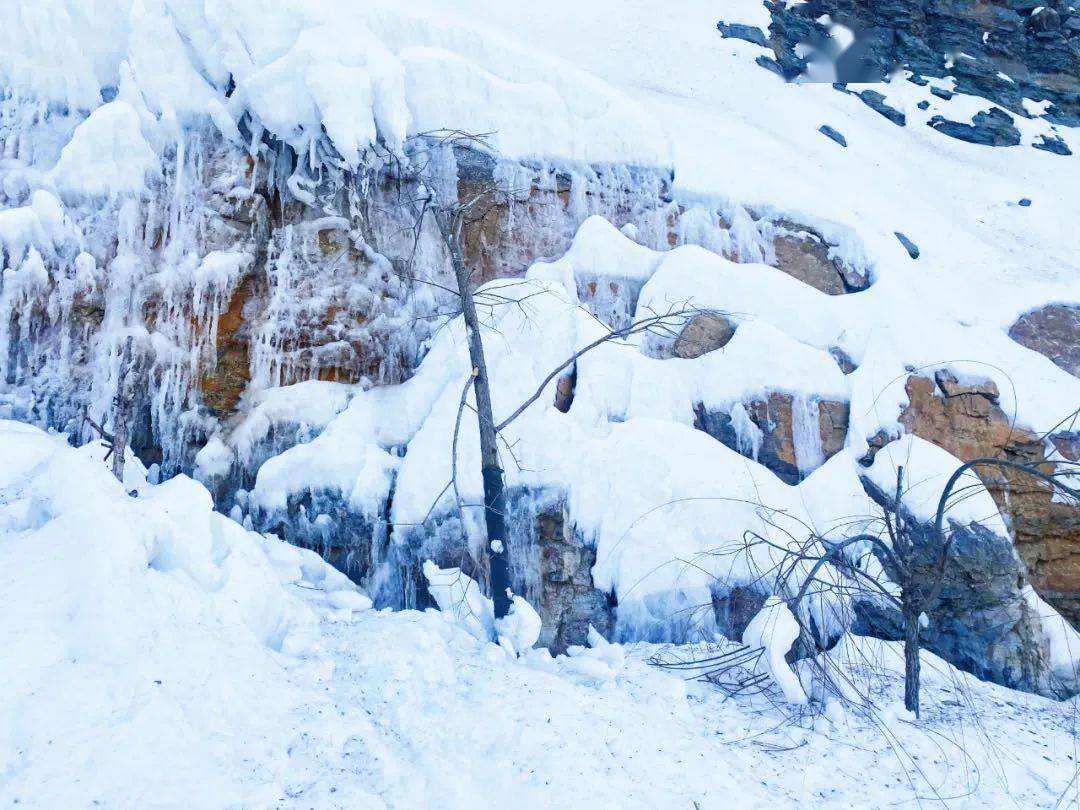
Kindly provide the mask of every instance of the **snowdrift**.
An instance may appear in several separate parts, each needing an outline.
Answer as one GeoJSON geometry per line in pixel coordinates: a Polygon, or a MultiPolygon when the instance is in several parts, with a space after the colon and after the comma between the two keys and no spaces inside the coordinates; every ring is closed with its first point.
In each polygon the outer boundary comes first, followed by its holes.
{"type": "MultiPolygon", "coordinates": [[[[210,496],[200,484],[182,475],[156,487],[148,484],[132,458],[124,487],[107,471],[100,443],[73,450],[61,438],[18,423],[0,420],[0,588],[5,606],[0,621],[0,669],[5,673],[0,705],[0,798],[5,805],[19,797],[38,806],[83,806],[96,797],[130,806],[263,804],[272,797],[250,792],[250,771],[267,781],[284,766],[301,695],[282,673],[304,667],[320,652],[317,614],[284,586],[300,581],[349,606],[339,592],[360,596],[350,582],[315,555],[249,531],[212,510],[210,496]]],[[[307,674],[317,682],[317,667],[307,674]]]]}

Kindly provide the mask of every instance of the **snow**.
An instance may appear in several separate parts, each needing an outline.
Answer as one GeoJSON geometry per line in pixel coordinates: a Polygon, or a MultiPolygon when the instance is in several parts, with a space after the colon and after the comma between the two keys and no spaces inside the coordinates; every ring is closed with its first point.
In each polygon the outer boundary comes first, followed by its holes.
{"type": "MultiPolygon", "coordinates": [[[[95,800],[111,806],[240,803],[260,800],[244,782],[248,768],[269,774],[286,763],[292,712],[299,698],[281,675],[316,652],[320,634],[314,613],[282,588],[282,578],[270,555],[283,543],[248,532],[212,510],[208,492],[183,475],[157,487],[134,481],[139,497],[128,497],[103,463],[100,444],[72,450],[61,439],[17,423],[1,421],[0,442],[5,463],[0,471],[0,557],[6,609],[0,623],[6,689],[0,698],[2,783],[0,801],[31,806],[84,806],[95,800]]],[[[342,577],[310,553],[288,550],[325,581],[339,583],[342,577]]]]}
{"type": "Polygon", "coordinates": [[[807,698],[797,676],[784,658],[800,635],[800,628],[793,614],[780,598],[774,596],[768,598],[762,608],[751,620],[742,634],[742,643],[752,649],[761,648],[763,652],[756,666],[768,674],[780,689],[788,702],[799,705],[807,703],[807,698]]]}
{"type": "MultiPolygon", "coordinates": [[[[882,448],[875,457],[873,464],[867,472],[867,476],[877,487],[891,498],[895,496],[898,467],[903,467],[905,472],[901,502],[919,521],[931,522],[935,520],[940,499],[947,482],[960,465],[955,457],[944,450],[916,436],[906,435],[882,448]]],[[[993,500],[977,476],[971,471],[966,471],[955,484],[946,506],[945,521],[961,524],[979,523],[1003,536],[1009,536],[993,500]]]]}
{"type": "Polygon", "coordinates": [[[495,620],[494,628],[499,644],[512,653],[521,654],[533,647],[539,639],[542,627],[541,617],[527,600],[515,594],[512,598],[510,609],[506,616],[495,620]]]}
{"type": "MultiPolygon", "coordinates": [[[[1029,148],[1050,126],[1039,103],[1025,102],[1021,147],[999,150],[952,141],[925,125],[937,113],[962,121],[993,104],[959,94],[946,103],[901,76],[878,88],[909,120],[901,129],[829,86],[784,83],[752,63],[760,48],[716,36],[716,16],[766,29],[769,14],[758,0],[689,0],[675,13],[649,2],[416,2],[109,0],[5,0],[0,35],[2,106],[0,412],[70,399],[81,298],[99,294],[104,320],[90,347],[88,411],[100,414],[113,397],[124,338],[155,347],[152,414],[169,476],[181,467],[181,435],[206,431],[192,473],[207,482],[261,460],[249,505],[276,514],[302,493],[334,493],[367,518],[406,526],[424,520],[453,475],[467,504],[480,494],[475,420],[463,419],[456,471],[448,450],[469,367],[461,322],[438,323],[419,369],[350,385],[309,380],[286,345],[304,314],[324,301],[387,300],[380,317],[404,327],[417,314],[376,285],[347,289],[305,265],[303,228],[285,228],[264,257],[201,231],[203,145],[217,132],[234,145],[267,132],[300,156],[295,175],[278,180],[310,205],[330,169],[360,167],[375,141],[396,152],[410,135],[443,128],[489,133],[496,151],[588,175],[587,163],[671,169],[673,250],[650,250],[640,228],[586,218],[564,256],[534,256],[526,279],[490,283],[481,306],[497,416],[510,413],[573,351],[633,317],[688,306],[727,314],[739,328],[724,350],[681,361],[655,335],[608,343],[578,361],[572,410],[555,411],[552,386],[506,431],[508,483],[565,495],[572,522],[595,550],[594,584],[618,595],[620,638],[676,638],[668,618],[740,583],[783,589],[773,551],[743,544],[748,528],[770,539],[854,533],[851,517],[875,515],[858,479],[864,473],[888,493],[901,463],[907,471],[904,505],[927,520],[957,459],[911,436],[885,446],[867,472],[856,463],[877,431],[897,432],[907,375],[947,368],[961,378],[994,380],[1004,412],[1025,428],[1048,430],[1080,401],[1080,381],[1005,336],[1015,317],[1049,302],[1080,303],[1076,162],[1029,148]],[[216,328],[243,274],[258,262],[270,284],[267,318],[251,343],[251,384],[235,421],[216,423],[199,412],[198,379],[216,363],[216,328]],[[867,291],[830,298],[779,271],[770,245],[780,218],[820,231],[835,256],[873,279],[867,291]],[[793,395],[799,485],[789,487],[756,462],[762,438],[746,406],[774,391],[793,395]],[[818,401],[850,404],[848,447],[825,462],[815,427],[818,401]],[[731,414],[741,455],[692,428],[696,405],[731,414]],[[56,331],[56,345],[22,363],[19,350],[56,331]],[[845,134],[851,146],[841,151],[816,132],[824,121],[845,134]],[[845,377],[827,353],[836,346],[859,366],[845,377]],[[921,246],[914,263],[892,235],[899,228],[921,246]],[[615,299],[589,302],[583,291],[599,280],[615,299]]],[[[0,799],[31,805],[422,806],[550,806],[553,794],[580,805],[723,806],[736,794],[749,804],[910,802],[912,770],[934,793],[980,804],[1055,804],[1075,772],[1070,708],[979,684],[926,655],[933,709],[921,728],[897,710],[896,647],[843,637],[828,659],[874,686],[884,724],[827,708],[810,729],[785,725],[775,705],[730,700],[642,665],[656,647],[625,648],[590,633],[590,646],[553,659],[534,644],[537,614],[518,596],[512,619],[495,628],[489,602],[459,569],[424,568],[440,612],[385,614],[315,555],[250,532],[212,510],[208,491],[184,475],[153,485],[133,459],[122,487],[105,472],[100,442],[76,451],[36,430],[0,421],[1,668],[11,685],[0,698],[0,799]]],[[[770,649],[765,664],[789,701],[800,702],[783,655],[794,619],[775,600],[748,636],[770,649]]],[[[1065,622],[1029,591],[1058,672],[1072,674],[1080,647],[1065,622]]],[[[1006,529],[982,487],[950,508],[949,519],[1006,529]]],[[[803,607],[835,634],[847,627],[843,604],[803,607]]],[[[256,178],[210,177],[214,192],[241,198],[256,178]]],[[[341,211],[319,211],[309,229],[349,230],[341,211]]],[[[465,520],[475,552],[480,522],[465,520]]],[[[390,264],[368,255],[376,277],[390,264]]],[[[823,694],[806,679],[803,700],[823,694]]]]}
{"type": "Polygon", "coordinates": [[[145,192],[147,174],[156,171],[159,163],[158,157],[142,136],[140,118],[131,104],[117,100],[99,107],[75,129],[70,140],[61,151],[59,160],[50,173],[52,179],[63,192],[74,195],[103,195],[145,192]]]}
{"type": "MultiPolygon", "coordinates": [[[[896,645],[847,638],[828,655],[852,682],[865,687],[874,707],[865,715],[832,702],[823,716],[789,717],[772,694],[729,699],[708,685],[680,680],[644,662],[673,648],[610,644],[592,631],[589,645],[553,659],[544,649],[513,656],[439,611],[372,611],[369,600],[313,554],[249,532],[210,510],[207,491],[183,476],[159,486],[139,483],[137,497],[126,496],[101,461],[100,447],[76,450],[30,426],[0,421],[0,558],[6,607],[0,620],[0,661],[8,684],[0,700],[1,802],[27,807],[134,806],[495,806],[547,807],[557,795],[573,806],[729,806],[734,790],[746,804],[852,805],[866,800],[896,803],[923,793],[966,796],[980,805],[1049,805],[1067,789],[1074,769],[1071,706],[981,683],[924,652],[924,719],[915,723],[892,711],[902,691],[902,658],[896,645]]],[[[436,590],[463,586],[455,572],[429,569],[436,590]]],[[[786,643],[778,630],[767,640],[778,651],[786,643]]],[[[451,612],[462,599],[447,591],[451,612]]]]}
{"type": "Polygon", "coordinates": [[[475,638],[482,641],[495,639],[495,623],[493,602],[483,595],[479,585],[458,568],[441,569],[431,561],[426,561],[423,566],[423,573],[428,583],[428,590],[441,611],[460,624],[475,638]]]}

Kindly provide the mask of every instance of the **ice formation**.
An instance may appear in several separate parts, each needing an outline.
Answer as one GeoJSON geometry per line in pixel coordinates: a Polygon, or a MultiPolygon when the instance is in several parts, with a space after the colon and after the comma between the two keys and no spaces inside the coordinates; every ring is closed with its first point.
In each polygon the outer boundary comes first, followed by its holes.
{"type": "MultiPolygon", "coordinates": [[[[917,105],[930,90],[897,77],[886,88],[913,125],[902,131],[830,88],[779,84],[753,64],[747,42],[717,50],[710,3],[694,2],[674,21],[641,4],[598,3],[596,13],[658,34],[654,40],[615,36],[606,50],[563,35],[557,13],[464,0],[455,5],[276,1],[272,12],[239,1],[111,0],[88,14],[84,2],[61,0],[46,14],[29,0],[14,0],[0,59],[0,206],[0,413],[63,431],[76,444],[108,432],[119,378],[140,375],[132,447],[162,481],[189,472],[209,486],[221,511],[319,550],[399,605],[414,600],[424,559],[463,546],[478,556],[481,529],[475,506],[456,514],[443,490],[453,476],[467,504],[479,494],[475,426],[463,420],[457,470],[446,452],[469,368],[451,294],[446,249],[434,225],[400,201],[420,192],[393,169],[430,157],[430,188],[452,197],[490,181],[510,190],[497,220],[472,235],[497,413],[510,413],[565,358],[609,329],[679,308],[724,315],[736,329],[724,347],[689,360],[672,356],[671,333],[611,341],[577,360],[560,378],[573,400],[554,408],[557,380],[505,433],[507,479],[524,514],[562,503],[575,537],[591,554],[589,585],[616,604],[622,637],[677,637],[663,619],[776,568],[771,555],[741,547],[747,529],[777,537],[776,523],[830,537],[850,530],[850,515],[875,516],[859,480],[872,438],[900,434],[907,376],[941,371],[995,382],[1001,410],[1035,432],[1051,429],[1080,397],[1080,381],[1005,335],[1016,314],[1050,301],[1075,299],[1075,246],[1063,225],[1079,199],[1045,154],[1012,155],[1009,172],[970,145],[941,144],[917,105]],[[851,295],[827,295],[782,270],[777,239],[807,236],[866,283],[851,295]],[[773,426],[751,418],[751,408],[777,393],[789,398],[796,487],[759,464],[773,426]],[[826,401],[851,413],[842,449],[824,448],[819,420],[826,401]],[[693,427],[697,408],[727,416],[735,437],[731,450],[693,427]],[[1012,203],[1031,187],[1050,188],[1039,218],[1020,220],[1012,203]],[[843,155],[816,134],[823,115],[853,137],[843,155]],[[447,129],[489,134],[486,145],[453,148],[436,137],[447,129]],[[892,236],[898,227],[917,236],[924,255],[913,265],[892,236]],[[855,366],[845,375],[833,357],[838,350],[855,366]],[[134,347],[134,369],[122,368],[128,342],[134,347]],[[993,282],[1003,294],[979,296],[993,282]],[[521,42],[522,29],[544,48],[521,42]]],[[[911,443],[887,445],[868,475],[909,452],[935,477],[956,460],[911,443]]],[[[817,606],[824,636],[846,626],[845,605],[817,606]]],[[[741,1],[737,13],[760,26],[761,8],[741,1]]],[[[518,576],[535,594],[537,579],[520,560],[518,576]]],[[[955,105],[981,109],[986,103],[958,95],[955,105]]],[[[1029,140],[1044,122],[1020,122],[1029,140]]]]}

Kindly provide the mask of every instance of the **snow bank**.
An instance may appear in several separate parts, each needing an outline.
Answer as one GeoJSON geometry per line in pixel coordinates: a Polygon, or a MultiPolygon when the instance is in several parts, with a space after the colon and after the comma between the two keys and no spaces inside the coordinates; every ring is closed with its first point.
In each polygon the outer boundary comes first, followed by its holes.
{"type": "Polygon", "coordinates": [[[775,596],[769,598],[761,609],[751,620],[742,634],[742,643],[752,649],[762,648],[763,652],[756,665],[758,669],[767,673],[781,690],[788,701],[799,705],[807,703],[807,698],[797,675],[786,662],[785,657],[801,633],[796,619],[782,600],[775,596]]]}
{"type": "Polygon", "coordinates": [[[107,0],[90,15],[81,0],[61,0],[46,21],[32,3],[17,2],[1,43],[5,54],[0,79],[15,97],[95,112],[73,140],[62,178],[72,188],[94,193],[138,186],[140,165],[148,149],[137,135],[135,106],[146,112],[146,122],[158,127],[152,139],[165,143],[178,125],[210,121],[227,137],[238,140],[237,122],[246,115],[302,155],[314,157],[317,144],[325,138],[346,166],[356,169],[377,140],[397,152],[408,135],[444,128],[491,134],[492,145],[509,158],[550,155],[576,161],[603,160],[645,165],[669,165],[671,148],[659,121],[637,101],[572,64],[526,44],[519,36],[437,8],[405,8],[396,3],[378,2],[358,6],[333,0],[280,0],[272,11],[235,0],[196,6],[177,0],[107,0]],[[132,147],[132,165],[112,170],[110,156],[126,145],[132,147]],[[105,114],[97,114],[103,90],[119,88],[121,100],[104,105],[105,114]],[[74,166],[77,157],[89,158],[83,169],[74,166]]]}
{"type": "MultiPolygon", "coordinates": [[[[875,486],[891,498],[895,497],[898,467],[903,467],[905,472],[901,502],[920,521],[931,523],[935,520],[939,502],[947,481],[962,464],[959,460],[946,451],[916,436],[906,435],[880,449],[866,474],[875,486]]],[[[945,512],[946,524],[951,521],[962,525],[979,523],[1004,537],[1008,537],[1008,531],[991,496],[975,473],[969,470],[964,473],[953,487],[945,512]]]]}
{"type": "Polygon", "coordinates": [[[355,591],[354,586],[314,555],[247,531],[214,511],[207,491],[183,475],[157,487],[145,483],[137,463],[130,466],[127,484],[138,496],[128,496],[103,464],[100,444],[76,450],[34,428],[2,420],[0,428],[0,583],[5,606],[0,622],[0,666],[6,686],[0,698],[0,768],[6,774],[0,789],[4,805],[20,797],[43,806],[80,806],[93,799],[107,805],[262,804],[268,797],[252,787],[244,761],[270,774],[286,762],[292,716],[300,697],[281,675],[320,651],[315,615],[282,586],[303,580],[311,588],[355,591]]]}
{"type": "Polygon", "coordinates": [[[99,107],[75,129],[70,141],[62,148],[59,160],[50,173],[51,180],[66,194],[92,196],[142,192],[146,190],[146,176],[158,169],[159,159],[142,135],[139,115],[129,103],[117,100],[99,107]]]}

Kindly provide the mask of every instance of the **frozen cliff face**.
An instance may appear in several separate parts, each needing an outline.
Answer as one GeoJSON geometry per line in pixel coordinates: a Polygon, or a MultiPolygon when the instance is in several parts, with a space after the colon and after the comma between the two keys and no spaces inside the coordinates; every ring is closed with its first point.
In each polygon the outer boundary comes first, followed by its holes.
{"type": "MultiPolygon", "coordinates": [[[[111,430],[118,378],[138,374],[131,446],[159,477],[191,472],[209,487],[221,512],[318,551],[393,606],[418,604],[416,585],[426,558],[484,579],[475,425],[463,419],[457,470],[449,468],[455,417],[470,373],[444,244],[432,220],[416,214],[427,191],[482,204],[464,229],[464,249],[477,289],[499,414],[508,414],[576,349],[637,319],[685,309],[687,322],[607,343],[562,370],[527,413],[505,431],[504,464],[514,493],[515,584],[545,618],[543,642],[557,649],[582,640],[590,624],[619,638],[684,639],[742,631],[733,615],[771,593],[792,596],[773,555],[746,548],[747,530],[777,541],[840,538],[880,516],[860,481],[875,452],[907,433],[949,450],[924,472],[939,477],[958,460],[1005,451],[1050,466],[1070,457],[1079,384],[1073,370],[1077,184],[1062,184],[1060,156],[958,143],[928,124],[944,102],[944,83],[895,80],[860,98],[820,86],[783,84],[755,63],[762,46],[720,40],[711,3],[689,3],[683,15],[658,15],[650,5],[600,0],[593,10],[612,24],[605,49],[563,27],[558,10],[458,0],[453,8],[283,0],[269,17],[246,3],[106,2],[92,21],[75,0],[57,3],[54,25],[30,35],[32,3],[5,32],[0,109],[0,413],[63,431],[78,445],[111,430]],[[847,147],[820,134],[826,120],[847,147]],[[892,104],[909,126],[879,112],[892,104]],[[120,367],[130,339],[133,367],[120,367]],[[447,132],[491,133],[481,141],[447,132]],[[454,479],[463,505],[446,494],[454,479]],[[423,187],[409,170],[425,166],[423,187]]],[[[1077,598],[1070,567],[1076,508],[1043,490],[1022,492],[985,477],[1009,524],[970,512],[953,518],[995,547],[994,592],[1016,609],[1020,576],[1068,611],[1077,598]],[[1006,552],[1015,538],[1027,570],[1006,552]]],[[[1069,674],[1051,612],[1020,627],[1032,665],[1017,678],[977,627],[942,624],[939,648],[989,677],[1048,692],[1047,667],[1069,674]]],[[[852,601],[820,595],[795,610],[828,644],[854,622],[852,601]]],[[[762,32],[770,15],[748,0],[724,9],[762,32]]],[[[1025,144],[1051,133],[1047,114],[1015,122],[1025,144]]],[[[975,116],[986,104],[960,91],[948,103],[975,116]]]]}

